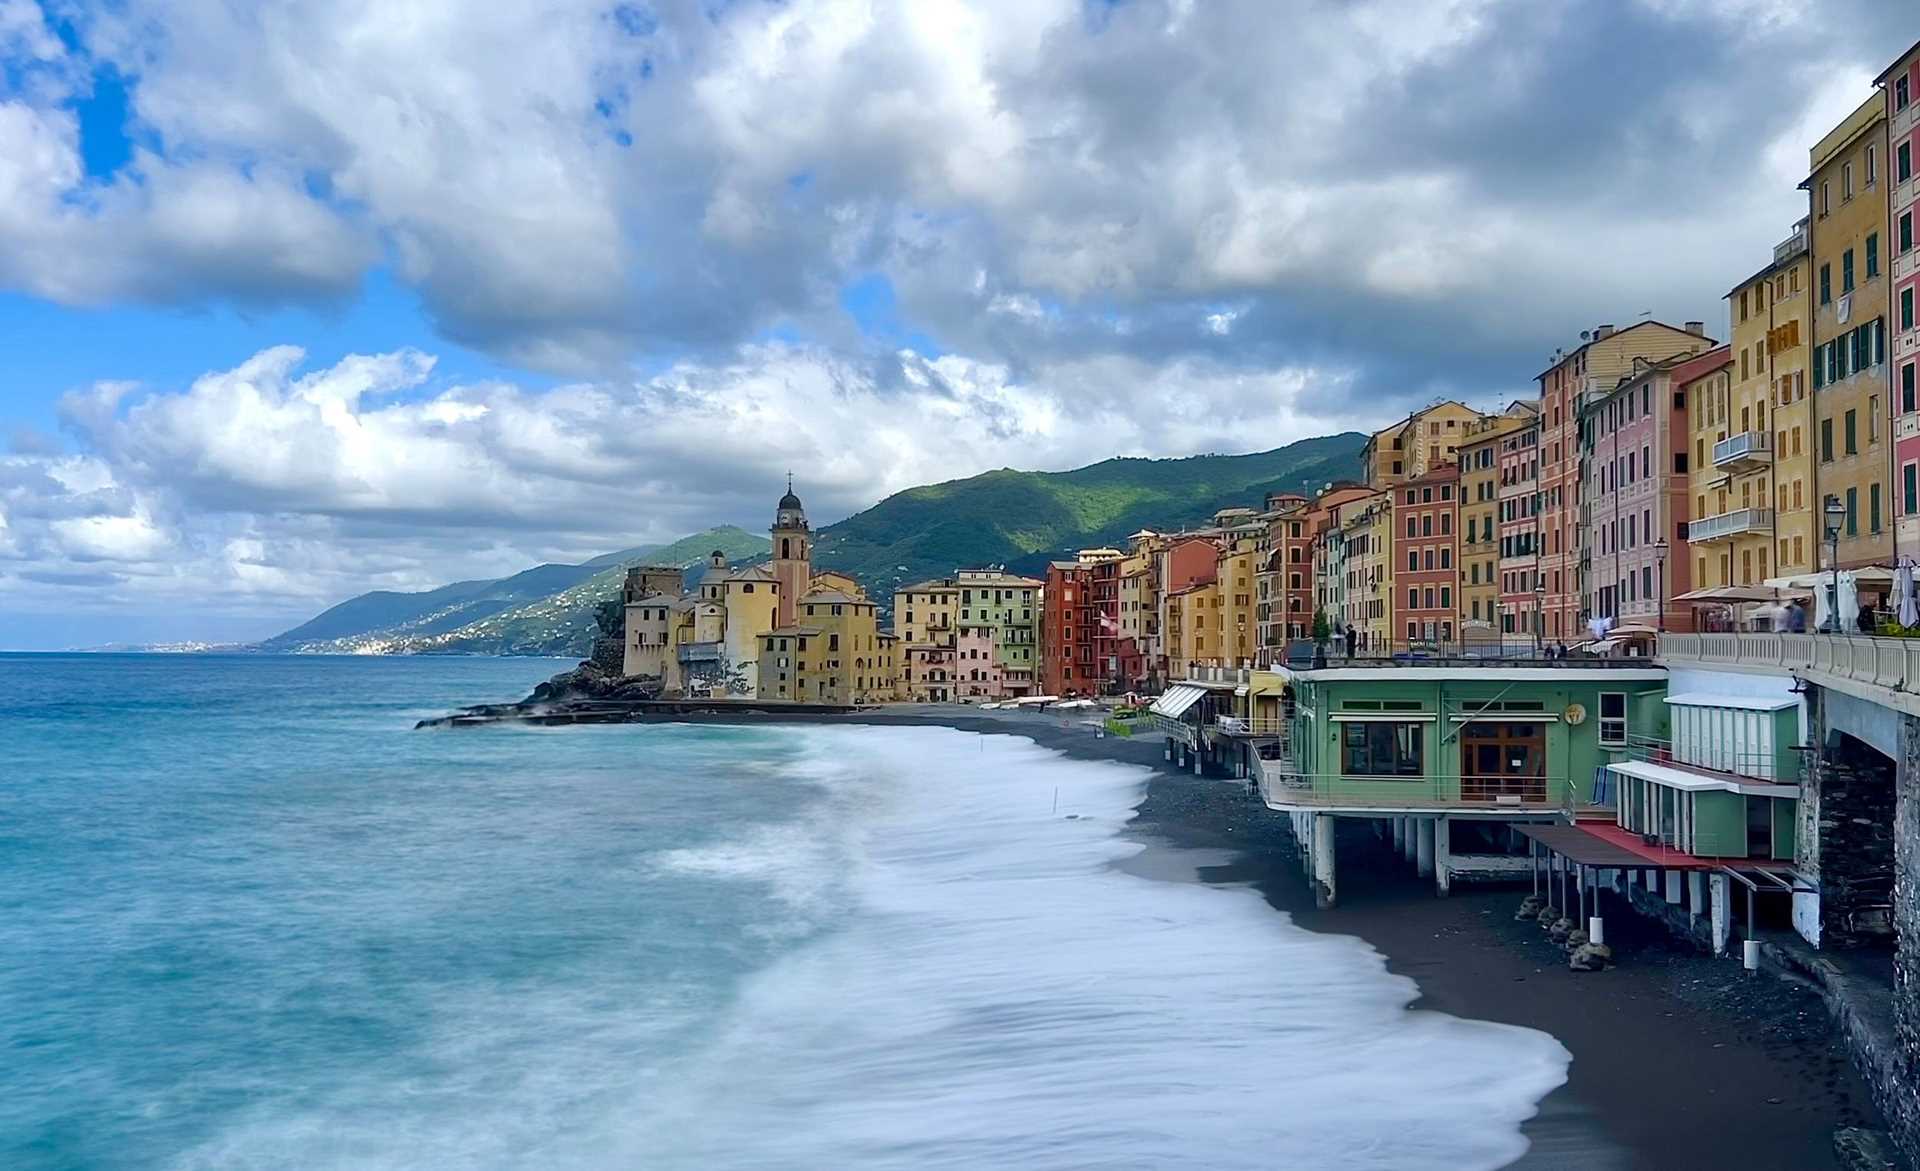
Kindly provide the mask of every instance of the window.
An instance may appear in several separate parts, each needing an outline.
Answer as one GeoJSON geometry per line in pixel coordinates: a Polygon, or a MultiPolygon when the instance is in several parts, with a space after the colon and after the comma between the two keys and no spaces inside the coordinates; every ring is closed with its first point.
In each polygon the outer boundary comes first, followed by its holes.
{"type": "Polygon", "coordinates": [[[1854,275],[1854,250],[1847,249],[1843,252],[1842,261],[1841,290],[1843,294],[1851,292],[1855,288],[1854,275]]]}
{"type": "Polygon", "coordinates": [[[1602,745],[1619,747],[1625,745],[1628,733],[1627,698],[1624,692],[1601,692],[1599,696],[1598,742],[1602,745]]]}
{"type": "Polygon", "coordinates": [[[1910,103],[1909,90],[1909,79],[1905,75],[1896,79],[1894,87],[1894,95],[1896,112],[1905,110],[1910,103]]]}
{"type": "Polygon", "coordinates": [[[1854,194],[1853,165],[1850,161],[1843,164],[1842,173],[1842,194],[1843,202],[1851,198],[1854,194]]]}
{"type": "Polygon", "coordinates": [[[1421,777],[1424,772],[1424,726],[1419,723],[1368,720],[1345,722],[1342,728],[1342,773],[1349,776],[1392,777],[1421,777]]]}
{"type": "Polygon", "coordinates": [[[1876,145],[1868,144],[1865,153],[1865,183],[1871,187],[1877,180],[1877,149],[1876,145]]]}
{"type": "Polygon", "coordinates": [[[1831,180],[1821,182],[1820,193],[1820,203],[1819,214],[1823,217],[1830,213],[1831,205],[1831,180]]]}
{"type": "Polygon", "coordinates": [[[1912,170],[1911,161],[1911,148],[1909,143],[1902,142],[1897,148],[1896,157],[1896,179],[1900,182],[1904,182],[1911,177],[1912,170]]]}
{"type": "Polygon", "coordinates": [[[1902,498],[1904,515],[1912,515],[1920,510],[1920,464],[1909,462],[1903,466],[1902,498]]]}
{"type": "Polygon", "coordinates": [[[1869,506],[1868,511],[1869,533],[1878,535],[1882,530],[1882,499],[1881,484],[1876,481],[1869,485],[1869,506]]]}
{"type": "Polygon", "coordinates": [[[1821,461],[1830,462],[1834,459],[1833,448],[1833,419],[1821,419],[1821,461]]]}
{"type": "Polygon", "coordinates": [[[1844,528],[1845,534],[1850,538],[1858,535],[1858,489],[1854,487],[1848,487],[1845,494],[1845,511],[1844,528]]]}
{"type": "Polygon", "coordinates": [[[1900,409],[1902,413],[1913,413],[1916,409],[1916,363],[1908,362],[1901,367],[1901,388],[1900,409]]]}
{"type": "Polygon", "coordinates": [[[1851,455],[1857,454],[1857,442],[1856,427],[1857,411],[1850,409],[1845,412],[1843,421],[1844,441],[1844,454],[1851,455]]]}
{"type": "Polygon", "coordinates": [[[1831,264],[1822,264],[1819,271],[1819,304],[1824,305],[1831,303],[1831,264]]]}
{"type": "Polygon", "coordinates": [[[1871,279],[1878,275],[1879,271],[1878,250],[1878,233],[1870,233],[1867,237],[1865,243],[1865,268],[1864,275],[1866,279],[1871,279]]]}
{"type": "Polygon", "coordinates": [[[1915,325],[1914,314],[1915,307],[1914,288],[1910,286],[1901,290],[1899,301],[1899,321],[1898,328],[1903,331],[1913,329],[1915,325]]]}
{"type": "Polygon", "coordinates": [[[1867,441],[1869,446],[1876,445],[1881,432],[1880,405],[1878,395],[1870,395],[1868,401],[1868,432],[1867,441]]]}
{"type": "Polygon", "coordinates": [[[1913,214],[1909,211],[1901,215],[1898,222],[1898,233],[1897,240],[1899,253],[1905,253],[1913,248],[1913,214]]]}

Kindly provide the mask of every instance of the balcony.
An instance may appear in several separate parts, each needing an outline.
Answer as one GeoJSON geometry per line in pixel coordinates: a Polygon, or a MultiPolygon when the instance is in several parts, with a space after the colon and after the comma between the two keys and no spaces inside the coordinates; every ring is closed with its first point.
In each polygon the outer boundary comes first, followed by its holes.
{"type": "Polygon", "coordinates": [[[1774,246],[1773,253],[1774,263],[1778,264],[1807,251],[1809,246],[1808,228],[1804,220],[1789,236],[1774,246]]]}
{"type": "Polygon", "coordinates": [[[1716,443],[1713,449],[1713,463],[1716,468],[1736,473],[1760,470],[1771,464],[1771,434],[1763,431],[1748,431],[1732,435],[1716,443]]]}
{"type": "Polygon", "coordinates": [[[1765,508],[1745,508],[1691,522],[1688,526],[1687,537],[1690,542],[1697,543],[1728,539],[1742,534],[1771,531],[1773,522],[1773,510],[1765,508]]]}

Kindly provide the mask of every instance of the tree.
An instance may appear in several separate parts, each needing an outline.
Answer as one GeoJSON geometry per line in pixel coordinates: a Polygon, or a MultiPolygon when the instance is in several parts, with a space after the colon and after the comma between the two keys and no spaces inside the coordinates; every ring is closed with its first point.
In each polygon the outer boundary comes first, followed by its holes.
{"type": "Polygon", "coordinates": [[[1313,641],[1317,644],[1325,644],[1331,637],[1331,627],[1324,609],[1316,609],[1312,627],[1312,633],[1313,641]]]}

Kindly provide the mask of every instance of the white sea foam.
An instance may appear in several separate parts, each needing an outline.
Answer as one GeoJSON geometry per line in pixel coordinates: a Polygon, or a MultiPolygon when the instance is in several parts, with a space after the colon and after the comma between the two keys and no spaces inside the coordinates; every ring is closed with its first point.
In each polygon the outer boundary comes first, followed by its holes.
{"type": "MultiPolygon", "coordinates": [[[[743,740],[737,747],[766,756],[716,781],[793,815],[748,823],[697,845],[667,845],[629,875],[638,900],[671,888],[698,907],[633,906],[636,934],[671,909],[734,932],[742,915],[792,927],[737,984],[707,989],[663,960],[661,975],[628,976],[605,965],[538,981],[463,981],[435,996],[424,1042],[315,1099],[281,1093],[233,1120],[180,1162],[192,1167],[987,1168],[1492,1168],[1523,1153],[1519,1125],[1567,1072],[1565,1049],[1539,1032],[1406,1010],[1417,990],[1362,941],[1307,933],[1247,890],[1153,881],[1111,866],[1138,846],[1120,835],[1146,780],[1139,768],[1066,759],[1023,740],[933,729],[819,728],[743,740]],[[761,770],[784,742],[801,750],[774,778],[761,770]]],[[[711,763],[727,744],[698,729],[630,729],[607,743],[694,746],[711,763]]]]}
{"type": "MultiPolygon", "coordinates": [[[[1417,990],[1362,941],[1304,932],[1250,891],[1156,882],[1114,871],[1109,863],[1137,847],[1116,836],[1141,792],[1142,770],[1067,760],[1024,741],[923,728],[809,731],[811,768],[867,812],[831,853],[859,894],[860,910],[844,929],[792,954],[749,981],[722,1033],[671,1071],[669,1092],[648,1102],[618,1145],[625,1161],[668,1167],[1245,1167],[1408,1168],[1500,1166],[1525,1150],[1518,1126],[1565,1076],[1569,1055],[1544,1033],[1405,1009],[1417,990]]],[[[813,845],[781,853],[780,865],[815,866],[822,856],[813,845]]]]}

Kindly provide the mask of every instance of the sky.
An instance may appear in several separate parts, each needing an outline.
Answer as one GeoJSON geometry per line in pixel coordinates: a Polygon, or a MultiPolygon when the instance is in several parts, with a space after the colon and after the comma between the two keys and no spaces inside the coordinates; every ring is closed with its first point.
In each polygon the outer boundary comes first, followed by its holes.
{"type": "Polygon", "coordinates": [[[1004,467],[1062,470],[1112,456],[1252,451],[1385,421],[1440,397],[1491,408],[1530,394],[1551,353],[1598,323],[1701,319],[1723,337],[1725,289],[1763,264],[1804,210],[1808,146],[1872,93],[1872,78],[1920,35],[1920,14],[1877,0],[694,0],[95,0],[0,0],[0,648],[264,638],[364,589],[420,589],[677,537],[722,522],[764,529],[788,469],[818,525],[907,487],[1004,467]]]}

